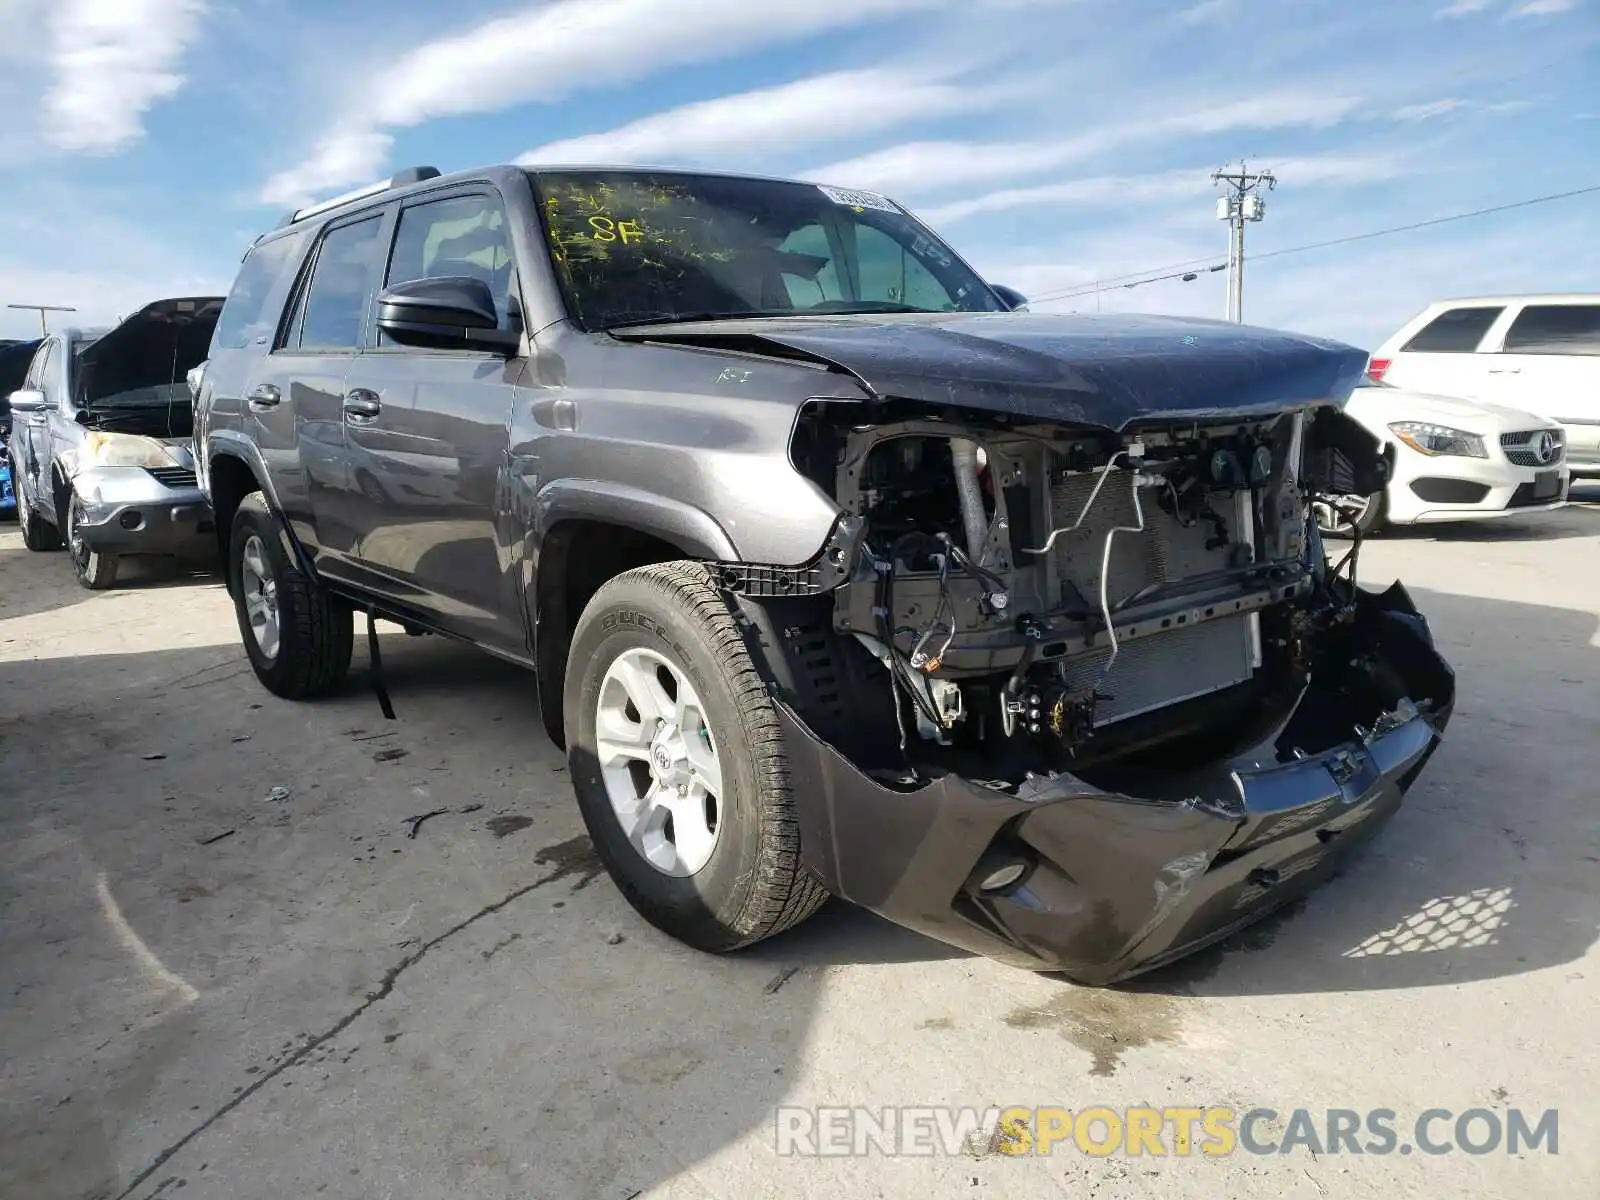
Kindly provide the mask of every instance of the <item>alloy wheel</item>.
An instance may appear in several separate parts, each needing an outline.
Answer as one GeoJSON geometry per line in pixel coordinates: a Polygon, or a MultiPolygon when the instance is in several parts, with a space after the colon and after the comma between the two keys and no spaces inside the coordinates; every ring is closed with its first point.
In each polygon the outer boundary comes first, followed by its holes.
{"type": "Polygon", "coordinates": [[[1359,527],[1366,517],[1374,497],[1350,495],[1337,495],[1318,499],[1313,506],[1318,528],[1325,533],[1346,534],[1359,527]]]}
{"type": "Polygon", "coordinates": [[[633,848],[658,872],[680,878],[694,875],[705,867],[715,851],[722,829],[723,778],[721,764],[703,704],[685,672],[661,654],[641,647],[622,651],[607,671],[598,690],[595,745],[602,777],[616,819],[633,848]]]}
{"type": "Polygon", "coordinates": [[[280,644],[280,621],[276,582],[269,564],[263,542],[259,536],[252,534],[245,541],[241,554],[241,589],[251,632],[263,656],[269,660],[276,658],[280,644]]]}
{"type": "Polygon", "coordinates": [[[88,570],[89,552],[81,532],[82,508],[81,503],[75,496],[70,502],[67,517],[67,542],[70,555],[77,569],[81,572],[88,570]]]}

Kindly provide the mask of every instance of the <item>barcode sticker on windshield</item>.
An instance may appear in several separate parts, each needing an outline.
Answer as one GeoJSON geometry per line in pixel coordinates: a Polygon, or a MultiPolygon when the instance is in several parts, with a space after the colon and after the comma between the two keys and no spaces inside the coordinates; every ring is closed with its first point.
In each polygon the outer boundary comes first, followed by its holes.
{"type": "Polygon", "coordinates": [[[819,190],[837,204],[857,208],[865,208],[894,213],[901,211],[887,198],[872,192],[823,186],[819,185],[819,190]]]}

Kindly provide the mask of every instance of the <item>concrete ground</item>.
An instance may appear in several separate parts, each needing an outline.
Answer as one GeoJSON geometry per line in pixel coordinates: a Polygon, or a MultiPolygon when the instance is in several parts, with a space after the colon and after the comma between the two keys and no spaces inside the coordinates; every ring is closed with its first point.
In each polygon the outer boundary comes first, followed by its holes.
{"type": "Polygon", "coordinates": [[[1389,537],[1368,544],[1360,567],[1370,585],[1405,578],[1459,671],[1460,703],[1449,738],[1396,820],[1352,867],[1288,916],[1124,990],[1090,991],[954,952],[851,909],[826,910],[801,929],[735,958],[706,958],[664,939],[637,920],[591,858],[557,753],[543,738],[527,676],[439,639],[384,639],[398,721],[385,722],[366,684],[364,647],[347,694],[309,706],[274,700],[249,675],[226,596],[216,578],[133,577],[109,594],[79,590],[64,555],[27,554],[13,526],[0,527],[0,1197],[267,1197],[588,1198],[1043,1196],[1100,1197],[1593,1197],[1600,1193],[1600,786],[1600,488],[1586,503],[1545,518],[1389,537]],[[1255,1135],[1281,1139],[1295,1109],[1395,1109],[1401,1143],[1424,1109],[1559,1110],[1559,1152],[1425,1155],[1318,1153],[1090,1157],[1066,1143],[1047,1156],[972,1152],[928,1157],[777,1157],[775,1105],[1269,1106],[1281,1115],[1255,1135]],[[441,812],[407,835],[406,817],[441,812]]]}

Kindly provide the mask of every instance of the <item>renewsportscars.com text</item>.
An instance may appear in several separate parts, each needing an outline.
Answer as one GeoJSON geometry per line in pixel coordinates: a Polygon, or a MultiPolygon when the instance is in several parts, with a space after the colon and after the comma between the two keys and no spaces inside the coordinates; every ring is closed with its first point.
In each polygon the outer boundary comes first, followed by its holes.
{"type": "Polygon", "coordinates": [[[1406,1118],[1393,1109],[1308,1109],[1141,1107],[1128,1108],[994,1107],[984,1109],[927,1106],[919,1107],[779,1107],[775,1114],[776,1153],[803,1157],[926,1156],[973,1154],[1039,1155],[1078,1153],[1093,1156],[1165,1157],[1293,1154],[1298,1151],[1318,1155],[1511,1155],[1559,1152],[1559,1111],[1430,1108],[1406,1118]]]}

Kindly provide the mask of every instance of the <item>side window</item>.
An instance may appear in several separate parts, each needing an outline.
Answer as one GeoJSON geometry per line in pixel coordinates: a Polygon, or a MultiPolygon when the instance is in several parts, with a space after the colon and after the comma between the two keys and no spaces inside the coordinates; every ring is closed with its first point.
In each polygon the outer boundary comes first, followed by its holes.
{"type": "Polygon", "coordinates": [[[1563,355],[1600,355],[1600,304],[1585,305],[1529,305],[1516,317],[1506,334],[1504,349],[1508,353],[1563,355]]]}
{"type": "Polygon", "coordinates": [[[1503,311],[1503,306],[1481,306],[1449,309],[1437,316],[1400,348],[1401,352],[1432,353],[1473,353],[1486,333],[1503,311]]]}
{"type": "Polygon", "coordinates": [[[213,346],[219,349],[241,349],[252,343],[270,342],[276,328],[278,311],[267,312],[266,307],[270,300],[281,294],[280,285],[297,264],[307,236],[306,231],[297,231],[254,247],[245,257],[218,319],[213,346]]]}
{"type": "Polygon", "coordinates": [[[328,231],[319,249],[308,285],[303,294],[297,324],[286,340],[287,346],[310,350],[355,350],[360,346],[365,320],[379,270],[381,253],[378,237],[384,221],[378,215],[328,231]]]}
{"type": "Polygon", "coordinates": [[[51,405],[58,406],[61,400],[60,373],[60,361],[56,351],[57,343],[52,340],[45,342],[40,351],[39,372],[39,381],[35,386],[43,390],[51,405]]]}
{"type": "Polygon", "coordinates": [[[950,293],[924,265],[907,248],[890,236],[869,225],[857,224],[856,230],[860,283],[860,300],[901,304],[932,311],[953,311],[957,305],[950,293]]]}
{"type": "Polygon", "coordinates": [[[29,367],[23,387],[30,389],[43,391],[52,405],[59,404],[60,392],[51,373],[51,365],[55,360],[54,350],[56,343],[52,340],[45,340],[35,354],[29,367]]]}
{"type": "MultiPolygon", "coordinates": [[[[475,194],[417,204],[401,210],[384,287],[420,279],[451,277],[479,278],[488,286],[503,328],[507,319],[512,263],[506,232],[504,211],[497,199],[489,195],[475,194]]],[[[394,345],[386,334],[380,336],[380,344],[394,345]]]]}
{"type": "Polygon", "coordinates": [[[23,385],[26,389],[35,390],[39,389],[45,365],[49,358],[51,346],[50,341],[45,341],[40,346],[32,358],[26,373],[23,385]]]}

